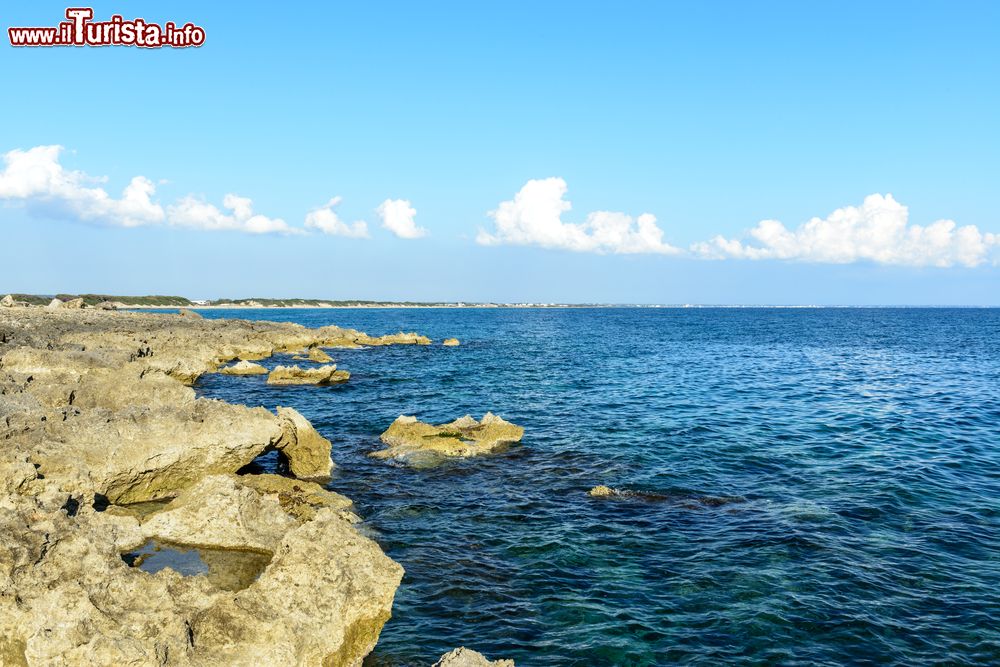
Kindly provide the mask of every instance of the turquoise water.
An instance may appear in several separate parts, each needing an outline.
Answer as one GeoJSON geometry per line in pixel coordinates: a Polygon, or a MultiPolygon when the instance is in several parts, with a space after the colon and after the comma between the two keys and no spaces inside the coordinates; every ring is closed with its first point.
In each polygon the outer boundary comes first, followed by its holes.
{"type": "Polygon", "coordinates": [[[333,323],[379,334],[413,329],[437,339],[458,336],[462,347],[401,347],[332,351],[338,365],[353,374],[348,384],[335,387],[266,387],[262,378],[204,377],[197,388],[205,395],[256,405],[297,407],[333,443],[338,472],[330,487],[351,497],[381,546],[407,569],[392,616],[368,665],[427,665],[448,649],[465,644],[494,657],[514,657],[519,665],[816,664],[998,664],[1000,655],[1000,310],[948,309],[777,309],[327,310],[206,311],[205,316],[289,320],[312,326],[333,323]],[[380,434],[399,413],[438,423],[491,410],[527,428],[523,444],[501,455],[415,470],[368,458],[380,434]],[[586,495],[596,484],[651,493],[646,497],[600,500],[586,495]]]}

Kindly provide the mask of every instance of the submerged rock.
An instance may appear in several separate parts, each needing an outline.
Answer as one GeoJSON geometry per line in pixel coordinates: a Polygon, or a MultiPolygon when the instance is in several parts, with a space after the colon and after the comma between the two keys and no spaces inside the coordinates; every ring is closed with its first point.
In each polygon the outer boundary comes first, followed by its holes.
{"type": "Polygon", "coordinates": [[[225,375],[240,376],[261,375],[268,374],[268,370],[263,366],[246,360],[242,360],[232,365],[221,368],[218,372],[225,375]]]}
{"type": "Polygon", "coordinates": [[[314,429],[308,420],[293,408],[285,407],[277,407],[277,414],[282,420],[282,436],[274,446],[288,458],[290,471],[299,479],[328,478],[334,466],[331,457],[332,444],[314,429]]]}
{"type": "Polygon", "coordinates": [[[268,374],[267,384],[276,385],[293,385],[304,384],[327,385],[345,382],[349,379],[350,375],[347,371],[337,370],[336,365],[331,364],[312,368],[303,369],[297,366],[277,366],[268,374]]]}
{"type": "Polygon", "coordinates": [[[418,421],[415,416],[399,416],[380,437],[389,448],[371,453],[376,458],[391,458],[423,462],[425,455],[440,457],[469,457],[495,452],[522,439],[524,429],[488,412],[480,422],[467,415],[452,422],[436,426],[418,421]]]}
{"type": "Polygon", "coordinates": [[[446,338],[442,343],[443,346],[459,346],[460,342],[457,338],[446,338]]]}
{"type": "Polygon", "coordinates": [[[514,660],[500,659],[492,661],[479,652],[463,647],[459,647],[443,655],[432,667],[515,667],[514,660]]]}
{"type": "Polygon", "coordinates": [[[723,496],[705,495],[688,492],[678,492],[662,493],[646,491],[614,488],[599,484],[588,491],[588,496],[605,499],[632,499],[642,501],[665,502],[672,503],[686,509],[697,509],[718,507],[726,505],[746,502],[746,498],[739,496],[723,496]]]}

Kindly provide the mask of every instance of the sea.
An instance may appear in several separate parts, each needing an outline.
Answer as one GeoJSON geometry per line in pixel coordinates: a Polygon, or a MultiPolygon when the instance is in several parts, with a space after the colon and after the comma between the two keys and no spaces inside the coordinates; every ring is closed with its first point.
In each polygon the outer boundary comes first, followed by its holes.
{"type": "MultiPolygon", "coordinates": [[[[436,344],[330,351],[339,367],[352,372],[344,385],[271,387],[260,377],[204,376],[195,386],[200,395],[244,404],[295,407],[332,443],[336,472],[328,488],[353,498],[364,529],[406,572],[376,649],[366,667],[426,666],[457,645],[530,666],[789,665],[1000,665],[1000,309],[890,308],[440,308],[203,310],[204,317],[291,321],[310,326],[336,324],[376,335],[413,330],[434,338],[436,344]],[[525,428],[524,441],[502,453],[419,469],[373,458],[381,434],[399,414],[438,424],[491,411],[525,428]],[[587,491],[599,484],[621,491],[613,497],[594,498],[587,491]],[[459,337],[460,347],[441,347],[445,337],[459,337]]],[[[273,454],[260,463],[267,470],[281,469],[273,454]]],[[[288,355],[278,355],[263,364],[289,363],[288,355]]]]}

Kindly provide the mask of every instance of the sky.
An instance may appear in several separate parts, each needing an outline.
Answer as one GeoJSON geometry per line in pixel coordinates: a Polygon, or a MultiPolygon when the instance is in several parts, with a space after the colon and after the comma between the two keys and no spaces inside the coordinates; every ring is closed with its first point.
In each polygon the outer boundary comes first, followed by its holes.
{"type": "Polygon", "coordinates": [[[58,25],[67,5],[41,1],[4,8],[0,15],[4,100],[0,107],[0,293],[178,294],[192,298],[276,297],[501,302],[885,305],[1000,305],[1000,2],[496,2],[94,3],[95,21],[116,14],[162,24],[192,22],[206,31],[199,48],[74,47],[14,48],[7,27],[58,25]]]}

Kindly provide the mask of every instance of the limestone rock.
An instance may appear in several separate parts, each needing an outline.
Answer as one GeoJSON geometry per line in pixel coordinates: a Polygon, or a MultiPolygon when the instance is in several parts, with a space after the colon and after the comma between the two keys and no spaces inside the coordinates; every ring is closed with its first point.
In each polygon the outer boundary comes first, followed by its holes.
{"type": "Polygon", "coordinates": [[[103,301],[97,304],[96,308],[100,310],[117,310],[119,306],[117,303],[110,301],[103,301]]]}
{"type": "Polygon", "coordinates": [[[378,458],[391,458],[431,465],[436,457],[469,457],[495,452],[521,440],[524,429],[488,412],[480,422],[468,415],[449,423],[436,426],[421,422],[412,416],[399,416],[380,438],[389,447],[371,454],[378,458]]]}
{"type": "Polygon", "coordinates": [[[470,649],[463,647],[459,647],[443,655],[432,667],[516,667],[513,660],[500,659],[491,661],[482,654],[470,649]]]}
{"type": "Polygon", "coordinates": [[[446,338],[442,343],[443,346],[459,346],[460,342],[457,338],[446,338]]]}
{"type": "Polygon", "coordinates": [[[199,319],[162,314],[63,308],[58,299],[52,308],[0,308],[0,571],[0,664],[59,665],[94,664],[198,666],[290,664],[359,665],[388,617],[403,570],[357,530],[350,500],[310,482],[270,475],[240,476],[232,474],[265,450],[281,446],[303,465],[329,465],[329,445],[303,419],[196,397],[189,384],[235,359],[249,360],[319,345],[369,345],[373,339],[358,331],[331,326],[313,330],[289,323],[199,319]],[[199,550],[210,576],[182,576],[168,567],[153,574],[125,564],[122,554],[140,547],[150,538],[199,550]],[[267,567],[227,578],[210,574],[228,561],[240,562],[249,555],[267,567]]]}
{"type": "Polygon", "coordinates": [[[65,309],[81,309],[86,307],[86,305],[83,298],[76,298],[65,301],[60,306],[65,309]]]}
{"type": "Polygon", "coordinates": [[[0,299],[0,307],[4,307],[9,308],[15,306],[15,301],[12,295],[9,294],[0,299]]]}
{"type": "Polygon", "coordinates": [[[57,298],[53,298],[46,307],[48,309],[56,309],[61,308],[63,304],[62,300],[57,298]]]}
{"type": "Polygon", "coordinates": [[[178,312],[178,316],[194,319],[204,319],[203,316],[195,311],[185,308],[181,308],[178,312]]]}
{"type": "Polygon", "coordinates": [[[289,385],[306,384],[327,385],[345,382],[349,379],[350,375],[347,371],[337,370],[336,365],[331,364],[312,368],[303,369],[296,366],[286,366],[280,365],[274,368],[268,376],[267,384],[276,385],[289,385]]]}
{"type": "Polygon", "coordinates": [[[293,408],[285,407],[277,407],[277,414],[282,420],[282,435],[275,445],[288,459],[291,472],[299,479],[328,478],[334,466],[331,457],[332,443],[317,432],[306,418],[293,408]]]}
{"type": "Polygon", "coordinates": [[[227,375],[239,376],[260,375],[268,374],[268,370],[263,366],[246,360],[242,360],[232,365],[220,369],[219,373],[227,375]]]}
{"type": "Polygon", "coordinates": [[[594,497],[607,497],[615,495],[615,490],[607,486],[603,485],[599,485],[592,488],[588,493],[589,496],[594,497]]]}
{"type": "Polygon", "coordinates": [[[307,358],[311,361],[318,363],[325,364],[332,363],[333,361],[332,357],[324,351],[318,347],[314,347],[309,350],[307,358]]]}

